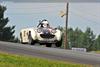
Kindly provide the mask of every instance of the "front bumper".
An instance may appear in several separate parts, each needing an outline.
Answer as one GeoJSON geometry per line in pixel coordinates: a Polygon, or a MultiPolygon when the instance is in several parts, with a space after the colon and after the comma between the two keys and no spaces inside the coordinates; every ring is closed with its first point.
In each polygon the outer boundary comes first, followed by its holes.
{"type": "Polygon", "coordinates": [[[57,39],[55,38],[50,39],[46,39],[42,38],[44,39],[39,40],[41,39],[38,40],[39,43],[56,43],[57,41],[57,39]]]}

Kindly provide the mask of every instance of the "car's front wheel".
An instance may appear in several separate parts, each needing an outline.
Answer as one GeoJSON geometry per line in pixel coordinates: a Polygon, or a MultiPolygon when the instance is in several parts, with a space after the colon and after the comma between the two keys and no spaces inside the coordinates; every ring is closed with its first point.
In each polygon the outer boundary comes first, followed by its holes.
{"type": "Polygon", "coordinates": [[[61,47],[62,43],[62,38],[61,40],[56,43],[55,42],[56,47],[61,47]]]}
{"type": "Polygon", "coordinates": [[[28,37],[29,41],[28,44],[33,45],[35,44],[35,41],[33,40],[31,36],[28,37]]]}

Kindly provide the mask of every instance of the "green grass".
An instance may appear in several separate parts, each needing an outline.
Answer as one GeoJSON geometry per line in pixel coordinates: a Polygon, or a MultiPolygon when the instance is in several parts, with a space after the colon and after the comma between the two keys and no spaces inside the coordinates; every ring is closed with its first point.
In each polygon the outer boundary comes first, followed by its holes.
{"type": "Polygon", "coordinates": [[[93,66],[83,64],[83,65],[81,64],[77,64],[69,62],[65,62],[61,61],[51,60],[41,58],[26,56],[22,56],[10,54],[5,53],[1,52],[0,53],[0,67],[91,67],[93,66]]]}
{"type": "Polygon", "coordinates": [[[100,49],[99,51],[95,51],[95,53],[100,54],[100,49]]]}

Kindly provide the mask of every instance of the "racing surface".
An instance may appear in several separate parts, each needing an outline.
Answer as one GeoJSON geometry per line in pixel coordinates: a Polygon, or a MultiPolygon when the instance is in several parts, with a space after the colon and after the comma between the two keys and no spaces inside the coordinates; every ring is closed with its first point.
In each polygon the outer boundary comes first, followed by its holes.
{"type": "Polygon", "coordinates": [[[25,44],[26,45],[16,43],[4,42],[0,41],[0,51],[11,53],[22,55],[27,55],[39,57],[50,59],[57,60],[65,61],[69,61],[77,63],[88,64],[96,65],[100,65],[100,54],[96,54],[83,52],[77,52],[79,51],[75,52],[77,51],[66,50],[57,48],[49,48],[41,46],[33,46],[25,44]]]}

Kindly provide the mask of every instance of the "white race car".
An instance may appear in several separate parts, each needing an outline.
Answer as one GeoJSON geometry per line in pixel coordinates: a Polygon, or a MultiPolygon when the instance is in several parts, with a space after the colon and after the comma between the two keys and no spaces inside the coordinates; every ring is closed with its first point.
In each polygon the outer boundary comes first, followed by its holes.
{"type": "Polygon", "coordinates": [[[22,29],[20,33],[20,39],[21,43],[27,43],[35,45],[33,44],[38,43],[42,45],[46,45],[47,47],[51,47],[52,44],[54,44],[58,47],[60,47],[62,44],[62,33],[59,29],[55,28],[48,27],[42,28],[44,27],[40,27],[36,28],[32,28],[22,29]]]}

